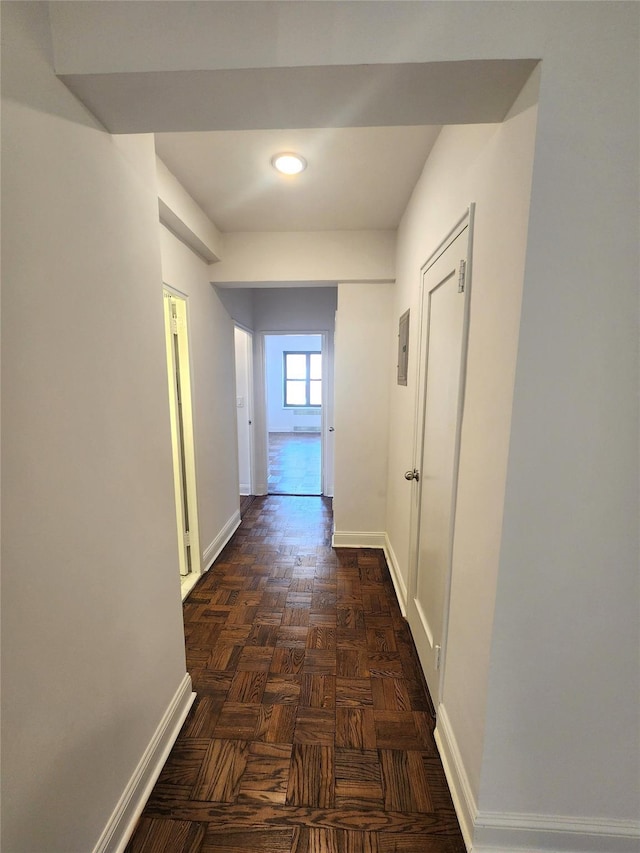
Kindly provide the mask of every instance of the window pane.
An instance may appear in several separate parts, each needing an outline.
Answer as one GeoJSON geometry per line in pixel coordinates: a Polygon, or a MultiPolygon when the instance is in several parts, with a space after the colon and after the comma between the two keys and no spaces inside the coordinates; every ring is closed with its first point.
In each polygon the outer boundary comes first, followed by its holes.
{"type": "Polygon", "coordinates": [[[322,401],[321,382],[320,380],[312,380],[310,383],[310,405],[315,406],[321,406],[322,401]]]}
{"type": "Polygon", "coordinates": [[[318,379],[318,380],[322,378],[322,357],[320,353],[310,353],[310,378],[313,379],[318,379]]]}
{"type": "Polygon", "coordinates": [[[302,353],[288,353],[286,356],[286,379],[306,379],[306,354],[302,353]]]}
{"type": "Polygon", "coordinates": [[[306,405],[306,383],[303,381],[294,381],[288,380],[286,383],[286,405],[298,405],[302,406],[306,405]]]}

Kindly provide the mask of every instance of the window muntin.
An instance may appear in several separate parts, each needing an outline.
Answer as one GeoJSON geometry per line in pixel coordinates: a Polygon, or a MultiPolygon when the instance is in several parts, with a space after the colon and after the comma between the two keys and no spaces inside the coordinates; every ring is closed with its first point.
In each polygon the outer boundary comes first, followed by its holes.
{"type": "Polygon", "coordinates": [[[284,406],[297,408],[310,407],[320,407],[322,400],[322,353],[316,351],[296,352],[284,351],[283,356],[284,406]]]}

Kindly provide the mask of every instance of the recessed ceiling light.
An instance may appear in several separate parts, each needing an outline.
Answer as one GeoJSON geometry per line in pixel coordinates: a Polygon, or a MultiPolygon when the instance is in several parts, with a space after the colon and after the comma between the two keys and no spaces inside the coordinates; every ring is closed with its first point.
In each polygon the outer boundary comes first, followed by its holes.
{"type": "Polygon", "coordinates": [[[300,173],[306,168],[307,164],[306,160],[301,156],[292,152],[284,152],[274,155],[271,160],[271,163],[276,170],[282,174],[289,175],[295,175],[300,173]]]}

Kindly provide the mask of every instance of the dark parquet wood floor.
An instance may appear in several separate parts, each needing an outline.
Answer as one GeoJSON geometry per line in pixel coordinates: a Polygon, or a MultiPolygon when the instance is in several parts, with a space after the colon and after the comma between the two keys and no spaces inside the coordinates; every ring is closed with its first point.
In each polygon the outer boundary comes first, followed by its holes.
{"type": "Polygon", "coordinates": [[[184,605],[187,663],[198,695],[129,844],[127,853],[393,853],[461,853],[465,850],[433,736],[433,719],[409,631],[400,613],[382,550],[330,548],[331,502],[321,497],[256,497],[246,511],[240,527],[209,573],[198,583],[184,605]]]}

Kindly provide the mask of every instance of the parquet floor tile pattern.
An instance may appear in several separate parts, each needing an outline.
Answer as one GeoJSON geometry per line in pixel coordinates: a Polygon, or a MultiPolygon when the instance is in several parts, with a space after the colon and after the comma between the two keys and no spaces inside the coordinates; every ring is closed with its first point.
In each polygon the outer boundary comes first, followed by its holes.
{"type": "Polygon", "coordinates": [[[401,616],[382,550],[331,548],[331,501],[325,498],[272,496],[255,499],[245,514],[241,525],[208,574],[203,577],[184,604],[187,665],[198,695],[127,848],[128,853],[464,853],[465,849],[433,737],[433,716],[407,624],[401,616]]]}

